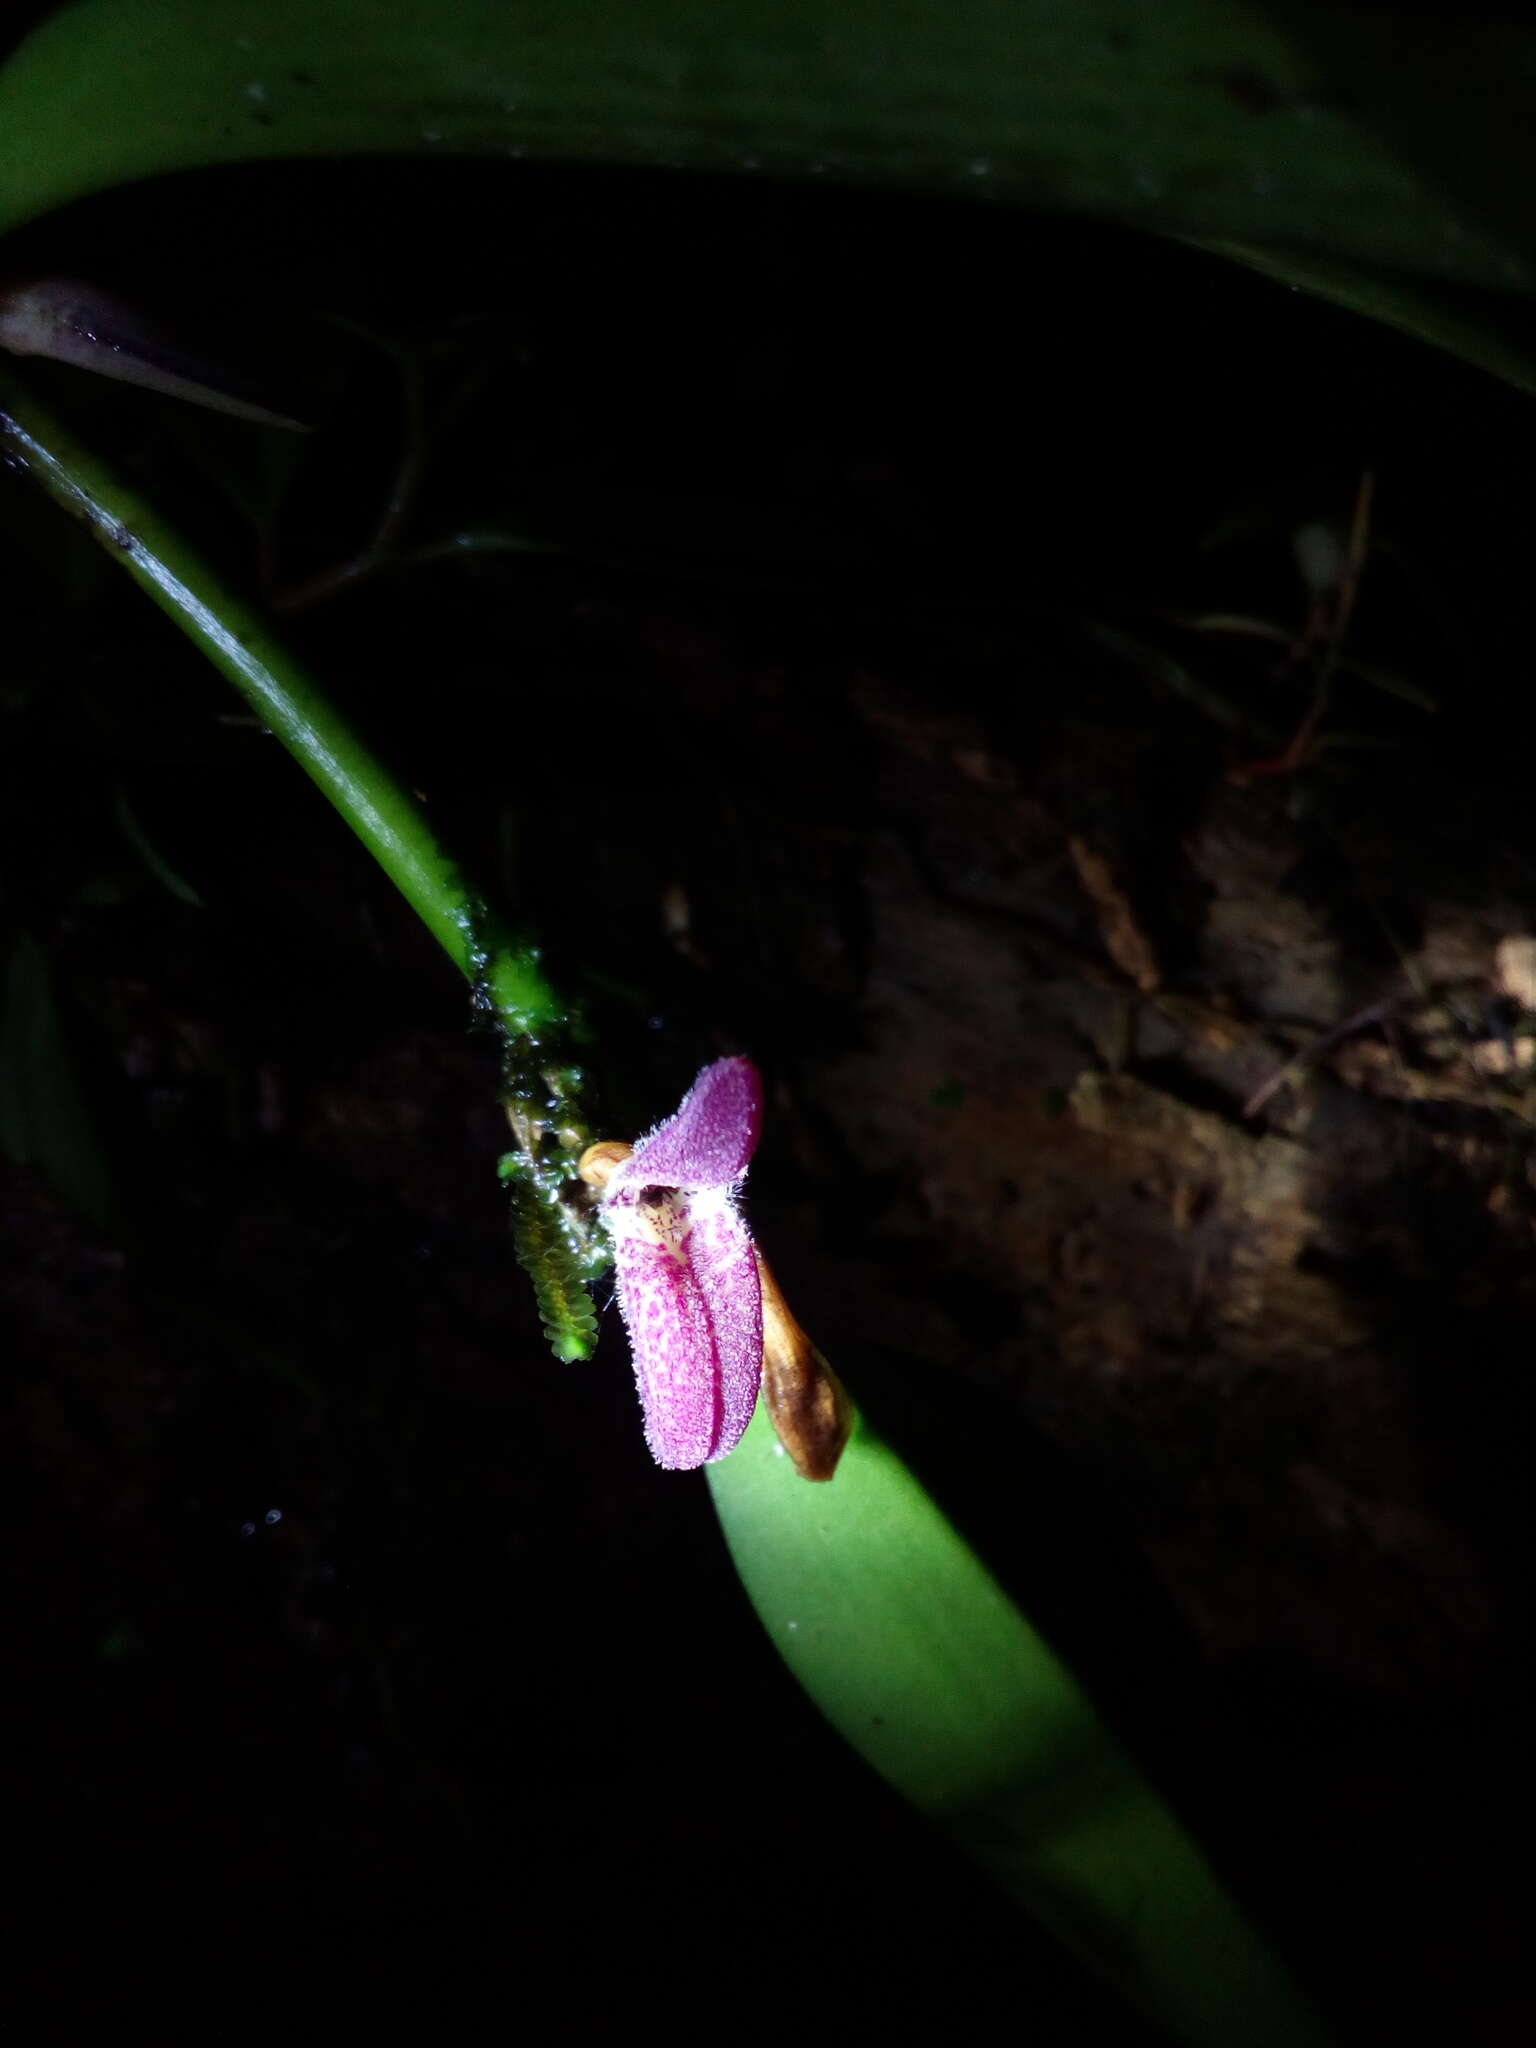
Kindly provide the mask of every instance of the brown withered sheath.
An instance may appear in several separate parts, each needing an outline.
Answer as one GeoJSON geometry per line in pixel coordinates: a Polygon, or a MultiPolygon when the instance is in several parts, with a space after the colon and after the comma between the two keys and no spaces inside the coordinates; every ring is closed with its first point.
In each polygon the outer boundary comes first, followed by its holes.
{"type": "Polygon", "coordinates": [[[832,1479],[852,1429],[855,1414],[845,1391],[831,1367],[791,1314],[772,1271],[759,1249],[757,1259],[763,1307],[763,1395],[777,1435],[802,1477],[816,1482],[832,1479]]]}

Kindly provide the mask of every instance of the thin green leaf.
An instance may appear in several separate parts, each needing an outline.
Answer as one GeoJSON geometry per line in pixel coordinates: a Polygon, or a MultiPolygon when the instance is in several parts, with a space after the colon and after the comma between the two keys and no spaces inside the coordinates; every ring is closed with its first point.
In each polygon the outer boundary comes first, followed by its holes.
{"type": "Polygon", "coordinates": [[[113,801],[113,816],[126,837],[156,880],[176,899],[193,908],[202,909],[206,907],[200,894],[157,850],[147,835],[129,803],[126,793],[120,786],[113,801]]]}
{"type": "Polygon", "coordinates": [[[0,1010],[0,1149],[14,1164],[37,1166],[70,1208],[101,1229],[115,1230],[122,1219],[110,1171],[65,1032],[46,954],[29,932],[19,932],[12,940],[0,1010]]]}

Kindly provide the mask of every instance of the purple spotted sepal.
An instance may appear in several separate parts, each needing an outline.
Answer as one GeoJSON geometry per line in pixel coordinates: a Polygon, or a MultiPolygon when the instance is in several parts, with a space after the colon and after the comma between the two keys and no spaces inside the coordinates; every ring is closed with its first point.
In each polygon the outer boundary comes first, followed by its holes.
{"type": "Polygon", "coordinates": [[[762,1079],[749,1059],[728,1057],[702,1070],[676,1114],[652,1131],[613,1171],[603,1192],[603,1211],[613,1240],[619,1302],[628,1329],[649,1446],[659,1466],[688,1470],[724,1457],[735,1447],[751,1419],[761,1381],[763,1354],[762,1298],[753,1243],[735,1200],[759,1137],[763,1108],[762,1079]]]}

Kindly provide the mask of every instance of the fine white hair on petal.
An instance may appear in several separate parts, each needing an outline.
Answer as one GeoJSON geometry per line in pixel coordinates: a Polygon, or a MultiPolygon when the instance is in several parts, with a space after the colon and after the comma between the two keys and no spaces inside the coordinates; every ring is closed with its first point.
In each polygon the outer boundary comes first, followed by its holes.
{"type": "Polygon", "coordinates": [[[716,1061],[700,1073],[678,1111],[639,1142],[631,1159],[620,1168],[614,1178],[632,1186],[648,1182],[684,1188],[727,1187],[743,1177],[758,1142],[763,1114],[762,1079],[750,1059],[734,1057],[716,1061]]]}
{"type": "Polygon", "coordinates": [[[630,1341],[649,1445],[659,1465],[686,1470],[728,1455],[750,1423],[761,1378],[763,1349],[762,1295],[753,1242],[732,1193],[758,1140],[763,1092],[755,1067],[746,1059],[726,1059],[704,1070],[675,1116],[656,1128],[612,1173],[602,1197],[614,1245],[618,1294],[630,1341]]]}
{"type": "Polygon", "coordinates": [[[720,1385],[720,1422],[718,1442],[710,1454],[711,1461],[727,1455],[751,1422],[762,1377],[763,1323],[761,1286],[753,1240],[728,1190],[705,1189],[691,1196],[693,1228],[690,1240],[691,1259],[709,1315],[715,1347],[720,1385]]]}
{"type": "Polygon", "coordinates": [[[720,1436],[721,1381],[715,1344],[702,1290],[690,1264],[671,1255],[665,1247],[638,1235],[615,1240],[615,1262],[621,1306],[628,1330],[649,1447],[658,1464],[668,1469],[693,1469],[715,1455],[720,1436]]]}

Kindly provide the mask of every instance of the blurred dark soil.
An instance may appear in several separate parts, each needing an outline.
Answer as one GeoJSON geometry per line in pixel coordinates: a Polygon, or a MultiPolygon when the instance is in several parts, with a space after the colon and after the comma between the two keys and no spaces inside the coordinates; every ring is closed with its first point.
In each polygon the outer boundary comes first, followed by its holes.
{"type": "MultiPolygon", "coordinates": [[[[69,264],[134,285],[133,235],[194,249],[234,228],[260,298],[314,337],[320,431],[295,449],[155,401],[52,382],[246,580],[307,597],[291,631],[584,999],[607,1127],[628,1136],[671,1107],[702,1059],[748,1049],[771,1092],[751,1210],[804,1322],[1018,1584],[1351,2038],[1514,2042],[1530,2024],[1505,1877],[1526,1710],[1529,1364],[1536,1327],[1536,862],[1526,614],[1533,431],[1525,402],[1406,343],[1189,253],[946,209],[650,182],[410,174],[385,167],[175,185],[53,225],[69,264]],[[402,431],[398,383],[381,349],[304,321],[325,310],[394,337],[422,388],[426,472],[387,568],[328,584],[377,521],[402,431]],[[1344,543],[1366,474],[1375,490],[1353,615],[1297,574],[1298,531],[1344,543]],[[467,530],[519,535],[521,551],[414,553],[467,530]],[[1274,642],[1194,621],[1271,624],[1274,642]]],[[[472,1983],[537,1974],[582,2013],[716,2005],[745,1974],[787,2023],[1014,2011],[1038,2041],[1114,2037],[1097,1995],[842,1750],[775,1663],[723,1557],[703,1482],[650,1469],[613,1314],[593,1365],[551,1360],[505,1237],[494,1064],[447,966],[275,743],[43,501],[8,479],[2,911],[49,1027],[13,1064],[68,1136],[4,1173],[12,1808],[39,1928],[171,1922],[206,1944],[359,1945],[396,1965],[460,1949],[472,1983]]],[[[141,297],[177,289],[146,255],[141,297]]]]}

